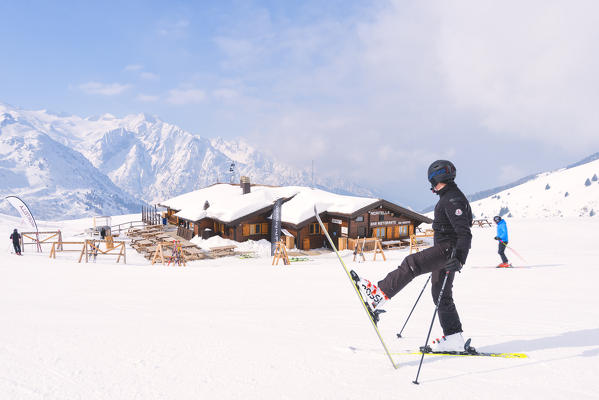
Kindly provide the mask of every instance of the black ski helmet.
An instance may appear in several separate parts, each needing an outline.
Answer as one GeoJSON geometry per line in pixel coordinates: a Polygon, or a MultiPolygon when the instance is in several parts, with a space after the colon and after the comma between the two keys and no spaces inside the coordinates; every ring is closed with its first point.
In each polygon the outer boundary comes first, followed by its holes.
{"type": "Polygon", "coordinates": [[[456,175],[456,169],[452,162],[445,160],[437,160],[430,165],[428,169],[428,180],[434,188],[438,183],[444,183],[451,182],[455,179],[456,175]]]}
{"type": "Polygon", "coordinates": [[[497,223],[501,221],[502,220],[501,216],[495,216],[493,219],[495,223],[497,223]]]}

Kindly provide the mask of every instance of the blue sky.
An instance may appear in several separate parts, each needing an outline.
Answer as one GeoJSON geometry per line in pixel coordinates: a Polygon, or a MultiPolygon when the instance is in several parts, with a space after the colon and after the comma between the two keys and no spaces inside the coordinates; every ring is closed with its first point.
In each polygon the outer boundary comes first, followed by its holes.
{"type": "Polygon", "coordinates": [[[205,137],[243,138],[298,167],[308,167],[314,159],[317,173],[343,175],[377,190],[385,198],[420,209],[434,202],[424,179],[427,164],[438,158],[452,159],[458,167],[458,183],[469,193],[504,184],[528,174],[563,166],[599,150],[597,106],[599,102],[598,50],[593,38],[599,33],[599,6],[591,0],[573,4],[557,1],[351,1],[327,1],[67,2],[3,1],[0,5],[0,101],[20,107],[81,115],[148,113],[205,137]]]}

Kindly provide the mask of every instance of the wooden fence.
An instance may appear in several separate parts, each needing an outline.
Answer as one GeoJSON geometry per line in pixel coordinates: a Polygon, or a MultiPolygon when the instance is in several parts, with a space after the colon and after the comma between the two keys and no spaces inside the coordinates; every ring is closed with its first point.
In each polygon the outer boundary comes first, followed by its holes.
{"type": "Polygon", "coordinates": [[[36,245],[38,252],[42,252],[42,244],[51,244],[50,239],[56,238],[57,243],[62,243],[62,234],[60,230],[56,231],[34,232],[21,232],[21,248],[24,253],[26,245],[36,245]],[[25,239],[32,240],[29,242],[25,241],[25,239]]]}
{"type": "Polygon", "coordinates": [[[123,263],[126,264],[126,249],[125,242],[121,241],[113,241],[109,235],[106,240],[86,240],[82,242],[53,242],[49,257],[55,259],[58,252],[76,252],[81,253],[77,262],[81,263],[84,257],[87,264],[91,258],[94,262],[98,256],[103,256],[107,255],[118,256],[116,261],[118,264],[123,257],[123,263]],[[75,245],[76,249],[68,248],[75,245]]]}

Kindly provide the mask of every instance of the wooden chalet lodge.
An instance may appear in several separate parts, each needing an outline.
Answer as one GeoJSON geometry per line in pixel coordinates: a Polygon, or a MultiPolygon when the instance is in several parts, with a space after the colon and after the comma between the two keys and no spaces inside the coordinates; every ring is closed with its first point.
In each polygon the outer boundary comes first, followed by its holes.
{"type": "Polygon", "coordinates": [[[288,248],[296,247],[303,250],[327,247],[326,239],[314,215],[313,209],[315,204],[328,231],[337,246],[339,238],[377,237],[383,241],[409,240],[409,235],[414,233],[416,227],[423,223],[432,223],[432,219],[382,199],[338,195],[318,189],[296,186],[278,187],[250,184],[249,179],[243,176],[240,184],[217,184],[164,201],[158,205],[167,209],[164,215],[170,224],[176,224],[188,240],[197,235],[207,238],[214,235],[240,242],[247,240],[271,239],[272,215],[276,199],[282,199],[281,214],[282,237],[284,237],[288,248]]]}

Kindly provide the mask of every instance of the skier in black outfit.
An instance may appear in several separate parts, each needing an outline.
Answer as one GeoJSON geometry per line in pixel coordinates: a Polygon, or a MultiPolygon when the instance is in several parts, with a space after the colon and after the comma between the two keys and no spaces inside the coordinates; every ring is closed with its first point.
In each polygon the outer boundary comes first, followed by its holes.
{"type": "Polygon", "coordinates": [[[18,232],[16,228],[15,228],[13,232],[10,236],[10,239],[12,239],[15,252],[18,255],[22,255],[21,252],[20,242],[21,236],[18,232]]]}
{"type": "MultiPolygon", "coordinates": [[[[454,181],[456,174],[456,168],[450,161],[438,160],[431,164],[428,170],[428,179],[431,184],[431,190],[440,196],[438,202],[435,207],[433,227],[434,233],[434,246],[406,257],[398,268],[390,273],[382,280],[378,282],[378,288],[383,292],[379,303],[369,302],[370,306],[375,310],[379,309],[386,299],[393,297],[414,278],[419,275],[432,272],[432,294],[433,300],[436,305],[447,270],[451,271],[448,275],[443,295],[438,309],[439,319],[444,335],[444,340],[437,343],[435,351],[464,351],[464,343],[461,322],[453,300],[452,287],[455,271],[459,271],[466,260],[471,244],[471,237],[472,214],[469,202],[454,181]]],[[[370,293],[376,292],[377,288],[366,280],[361,280],[359,286],[361,290],[370,284],[370,293]]],[[[367,293],[363,292],[363,297],[373,299],[367,293]]]]}

